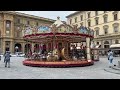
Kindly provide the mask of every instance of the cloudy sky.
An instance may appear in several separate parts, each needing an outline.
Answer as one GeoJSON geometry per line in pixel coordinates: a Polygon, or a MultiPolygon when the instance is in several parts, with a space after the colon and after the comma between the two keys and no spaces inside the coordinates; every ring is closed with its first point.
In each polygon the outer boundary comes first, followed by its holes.
{"type": "Polygon", "coordinates": [[[57,18],[57,16],[59,16],[61,20],[66,21],[67,20],[66,17],[68,15],[75,12],[76,11],[17,11],[15,12],[20,12],[33,15],[47,18],[54,19],[56,20],[57,18]]]}

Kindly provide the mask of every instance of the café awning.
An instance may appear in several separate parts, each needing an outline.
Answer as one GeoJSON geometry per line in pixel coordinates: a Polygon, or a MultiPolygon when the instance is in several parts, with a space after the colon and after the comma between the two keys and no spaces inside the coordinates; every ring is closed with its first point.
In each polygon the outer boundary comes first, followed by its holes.
{"type": "Polygon", "coordinates": [[[120,48],[120,44],[114,44],[109,47],[111,48],[120,48]]]}

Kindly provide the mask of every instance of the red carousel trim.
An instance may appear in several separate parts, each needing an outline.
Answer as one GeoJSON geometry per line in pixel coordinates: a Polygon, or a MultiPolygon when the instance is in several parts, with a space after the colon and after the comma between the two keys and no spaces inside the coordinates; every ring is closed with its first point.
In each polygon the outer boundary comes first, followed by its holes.
{"type": "MultiPolygon", "coordinates": [[[[80,36],[93,38],[93,36],[85,34],[81,34],[77,33],[76,34],[72,33],[55,33],[55,36],[63,36],[74,35],[72,36],[76,35],[74,36],[80,36]]],[[[23,38],[31,37],[36,36],[54,36],[54,33],[38,33],[40,34],[35,34],[25,35],[23,38]]]]}
{"type": "Polygon", "coordinates": [[[23,61],[23,65],[34,67],[53,67],[51,68],[55,67],[59,68],[72,67],[80,67],[89,66],[94,64],[94,61],[90,60],[92,61],[83,60],[85,61],[60,61],[52,62],[38,61],[26,59],[26,60],[23,61]]]}

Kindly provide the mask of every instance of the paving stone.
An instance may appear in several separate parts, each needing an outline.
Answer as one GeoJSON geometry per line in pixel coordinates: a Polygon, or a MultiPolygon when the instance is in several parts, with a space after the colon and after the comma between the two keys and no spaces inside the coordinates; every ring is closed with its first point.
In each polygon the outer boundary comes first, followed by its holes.
{"type": "MultiPolygon", "coordinates": [[[[100,61],[94,63],[94,65],[85,67],[80,67],[64,68],[47,68],[41,67],[43,68],[37,67],[32,67],[24,66],[22,63],[22,61],[25,59],[22,57],[11,57],[11,68],[5,68],[4,65],[4,59],[2,56],[0,63],[0,79],[120,79],[120,75],[118,74],[113,73],[105,71],[105,69],[109,70],[113,70],[114,69],[109,69],[108,66],[108,62],[107,57],[100,57],[100,61]]],[[[115,63],[117,64],[120,57],[115,57],[114,60],[115,63]]],[[[120,72],[119,70],[118,72],[120,72]]]]}

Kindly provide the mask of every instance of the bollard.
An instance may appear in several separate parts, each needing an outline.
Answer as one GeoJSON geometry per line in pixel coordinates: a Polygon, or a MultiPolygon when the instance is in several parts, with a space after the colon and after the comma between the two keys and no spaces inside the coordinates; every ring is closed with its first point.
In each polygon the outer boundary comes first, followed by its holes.
{"type": "Polygon", "coordinates": [[[118,66],[120,69],[120,61],[118,61],[118,66]]]}

